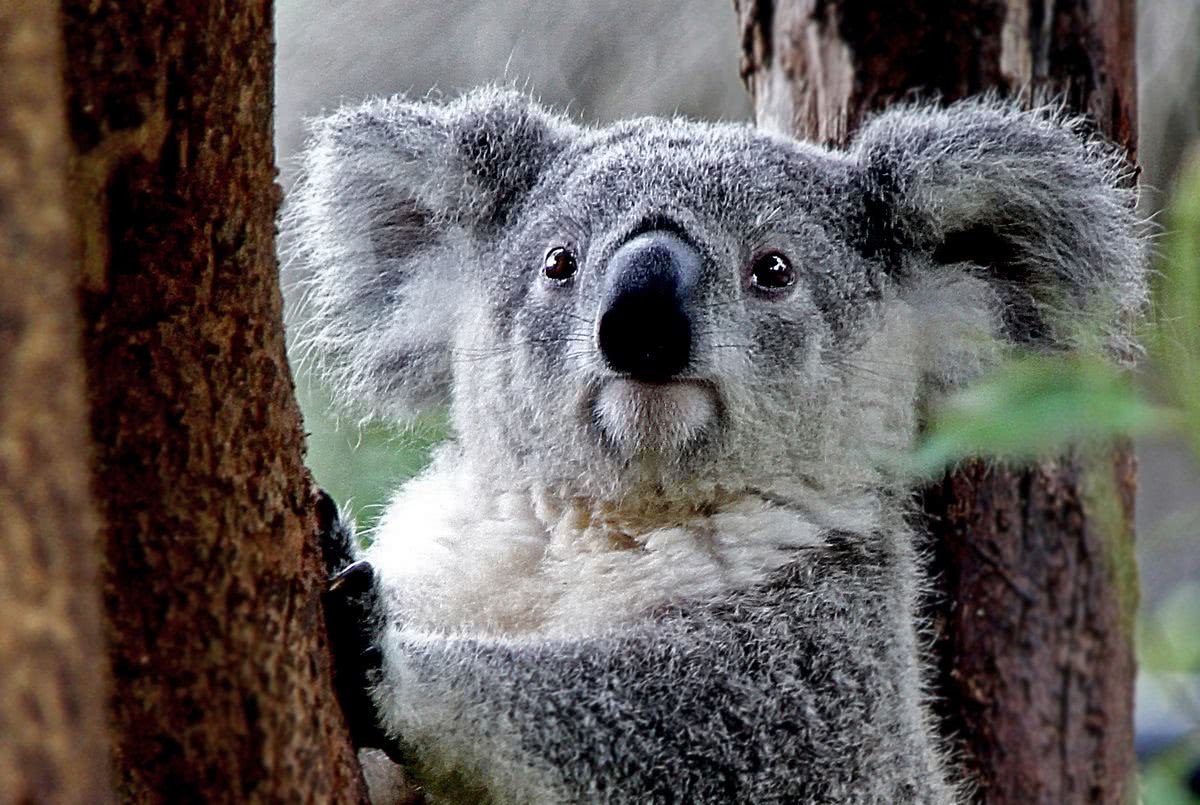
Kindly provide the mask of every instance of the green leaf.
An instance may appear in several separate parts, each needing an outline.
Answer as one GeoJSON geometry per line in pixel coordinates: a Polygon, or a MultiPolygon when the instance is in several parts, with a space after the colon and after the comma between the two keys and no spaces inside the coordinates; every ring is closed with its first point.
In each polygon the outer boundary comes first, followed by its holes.
{"type": "Polygon", "coordinates": [[[1178,421],[1173,411],[1151,405],[1139,397],[1127,376],[1103,358],[1071,356],[1026,356],[1005,365],[994,374],[952,395],[932,416],[928,430],[909,462],[909,469],[921,475],[933,474],[964,458],[980,456],[1027,461],[1059,452],[1067,445],[1081,440],[1109,438],[1116,435],[1160,430],[1178,421]]]}

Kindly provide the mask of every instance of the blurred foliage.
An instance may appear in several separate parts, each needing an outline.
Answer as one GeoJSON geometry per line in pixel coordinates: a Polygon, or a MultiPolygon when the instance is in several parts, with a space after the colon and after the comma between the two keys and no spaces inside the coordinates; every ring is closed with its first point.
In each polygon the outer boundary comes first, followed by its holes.
{"type": "MultiPolygon", "coordinates": [[[[1154,394],[1178,411],[1176,432],[1190,443],[1193,452],[1200,458],[1200,149],[1193,149],[1164,218],[1165,234],[1153,290],[1154,322],[1145,339],[1153,370],[1149,375],[1154,394]]],[[[1138,659],[1143,672],[1183,676],[1191,682],[1173,693],[1172,700],[1180,713],[1190,724],[1190,735],[1146,762],[1142,774],[1142,795],[1146,805],[1194,805],[1200,802],[1200,682],[1200,579],[1175,590],[1153,611],[1142,615],[1138,635],[1138,659]]],[[[1180,525],[1193,530],[1187,536],[1200,551],[1200,540],[1194,530],[1200,519],[1193,515],[1180,525]]],[[[1193,503],[1200,506],[1200,493],[1193,503]]]]}
{"type": "Polygon", "coordinates": [[[1188,438],[1195,453],[1200,456],[1200,147],[1193,150],[1181,176],[1179,185],[1165,216],[1166,234],[1159,269],[1154,282],[1154,325],[1147,334],[1146,339],[1152,359],[1159,371],[1154,375],[1159,381],[1159,395],[1175,404],[1183,415],[1182,435],[1188,438]]]}
{"type": "Polygon", "coordinates": [[[1027,355],[1013,360],[993,374],[955,394],[936,410],[927,433],[908,461],[911,470],[921,476],[935,475],[960,459],[980,455],[1018,461],[1056,454],[1065,444],[1132,433],[1161,431],[1178,423],[1175,410],[1150,404],[1137,393],[1131,378],[1101,356],[1027,355]]]}
{"type": "Polygon", "coordinates": [[[1200,756],[1200,736],[1194,734],[1156,756],[1142,770],[1140,785],[1142,801],[1146,805],[1196,805],[1200,800],[1200,784],[1197,780],[1197,775],[1200,771],[1197,767],[1197,760],[1200,756]]]}
{"type": "Polygon", "coordinates": [[[1141,626],[1139,660],[1139,667],[1145,671],[1167,673],[1189,672],[1200,673],[1200,582],[1178,586],[1155,609],[1153,621],[1144,622],[1141,626]]]}
{"type": "Polygon", "coordinates": [[[1173,741],[1144,759],[1141,777],[1141,792],[1146,805],[1193,805],[1200,802],[1200,582],[1177,586],[1153,611],[1143,614],[1138,623],[1137,640],[1139,674],[1151,674],[1151,686],[1144,677],[1140,684],[1155,691],[1159,707],[1166,709],[1174,727],[1185,732],[1182,738],[1173,741]]]}

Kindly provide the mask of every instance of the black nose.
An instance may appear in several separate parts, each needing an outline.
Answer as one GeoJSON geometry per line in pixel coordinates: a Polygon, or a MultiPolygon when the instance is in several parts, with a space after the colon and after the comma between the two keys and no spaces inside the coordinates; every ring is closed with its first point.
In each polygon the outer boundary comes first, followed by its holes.
{"type": "Polygon", "coordinates": [[[687,366],[691,357],[692,331],[687,304],[700,275],[701,259],[695,248],[671,232],[653,231],[638,236],[625,243],[609,262],[606,303],[600,321],[598,339],[600,351],[611,368],[640,380],[663,381],[681,373],[687,366]]]}

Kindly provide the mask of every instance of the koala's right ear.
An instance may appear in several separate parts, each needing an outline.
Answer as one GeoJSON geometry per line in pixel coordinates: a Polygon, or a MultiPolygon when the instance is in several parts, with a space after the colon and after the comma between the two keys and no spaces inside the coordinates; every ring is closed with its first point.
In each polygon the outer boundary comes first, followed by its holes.
{"type": "Polygon", "coordinates": [[[337,403],[365,413],[404,418],[448,398],[451,376],[450,343],[465,289],[472,286],[482,251],[497,238],[552,160],[574,137],[578,129],[516,92],[487,87],[450,102],[374,99],[312,121],[298,182],[290,196],[282,227],[290,258],[305,290],[295,346],[302,360],[310,363],[326,378],[337,403]]]}

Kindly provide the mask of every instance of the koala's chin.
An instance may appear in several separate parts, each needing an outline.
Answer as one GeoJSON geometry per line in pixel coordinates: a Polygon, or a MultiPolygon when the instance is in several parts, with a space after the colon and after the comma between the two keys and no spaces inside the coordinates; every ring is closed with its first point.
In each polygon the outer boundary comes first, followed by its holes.
{"type": "Polygon", "coordinates": [[[720,408],[717,392],[711,383],[699,380],[680,380],[665,382],[653,382],[617,377],[601,382],[592,405],[593,420],[612,448],[625,458],[648,456],[675,458],[690,452],[711,439],[718,425],[720,408]]]}

